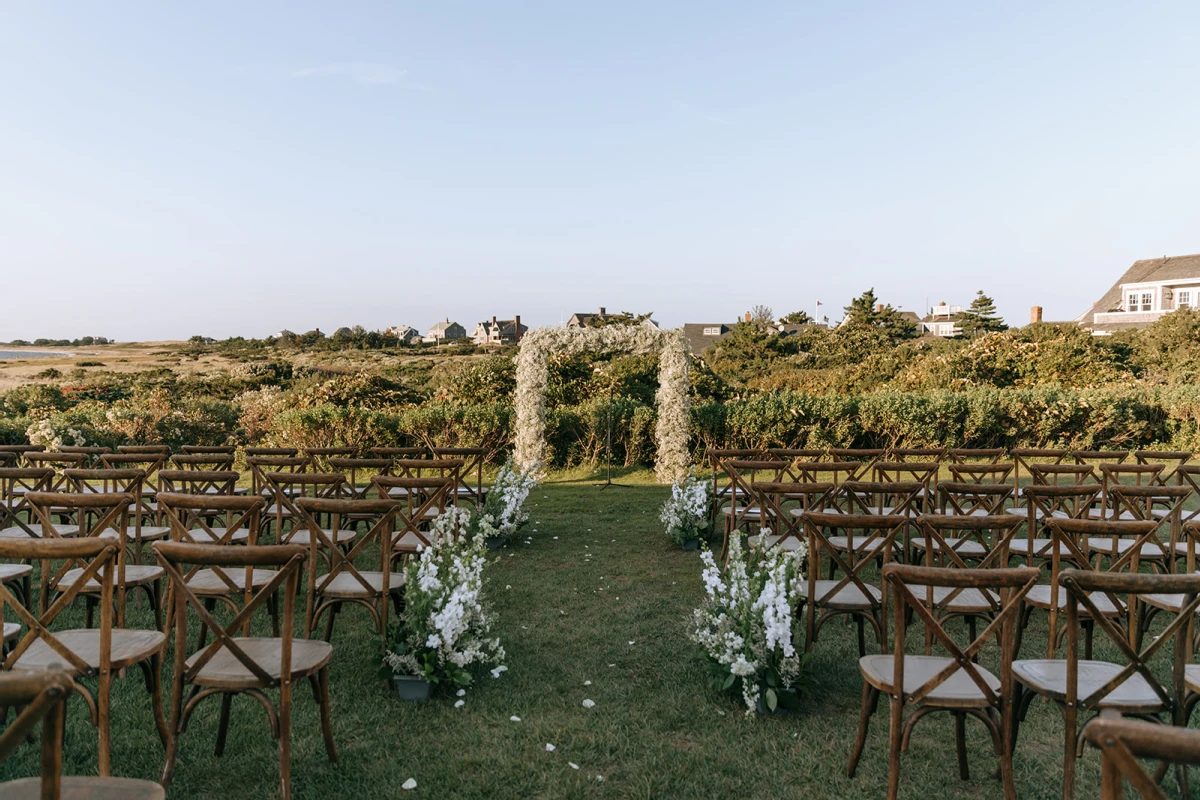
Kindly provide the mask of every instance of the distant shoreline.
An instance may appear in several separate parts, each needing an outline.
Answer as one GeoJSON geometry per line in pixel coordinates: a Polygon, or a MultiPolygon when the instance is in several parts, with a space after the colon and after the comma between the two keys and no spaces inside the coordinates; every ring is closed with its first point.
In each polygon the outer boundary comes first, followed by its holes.
{"type": "Polygon", "coordinates": [[[58,351],[8,350],[0,349],[0,360],[9,360],[30,358],[51,357],[74,357],[74,353],[58,351]]]}

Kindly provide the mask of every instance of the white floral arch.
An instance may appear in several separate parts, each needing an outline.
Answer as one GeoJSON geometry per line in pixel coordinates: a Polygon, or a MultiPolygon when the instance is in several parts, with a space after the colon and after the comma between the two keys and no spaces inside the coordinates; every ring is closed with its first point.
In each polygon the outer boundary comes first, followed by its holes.
{"type": "Polygon", "coordinates": [[[573,354],[584,352],[628,352],[632,354],[659,352],[659,387],[656,394],[657,420],[655,432],[656,448],[656,475],[660,483],[669,483],[687,474],[690,462],[688,447],[689,439],[688,356],[687,345],[680,329],[662,330],[645,325],[621,325],[596,328],[537,328],[522,336],[516,362],[515,404],[516,408],[515,459],[524,467],[545,462],[545,432],[546,416],[545,397],[548,379],[547,358],[552,351],[573,354]]]}

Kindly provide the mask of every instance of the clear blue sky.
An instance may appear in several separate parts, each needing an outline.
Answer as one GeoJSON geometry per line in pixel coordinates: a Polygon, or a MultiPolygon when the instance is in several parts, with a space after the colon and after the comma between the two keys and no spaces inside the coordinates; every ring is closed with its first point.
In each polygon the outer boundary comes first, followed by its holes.
{"type": "Polygon", "coordinates": [[[159,2],[47,3],[0,1],[0,339],[99,334],[126,340],[404,324],[424,329],[447,314],[468,327],[494,314],[546,325],[581,309],[652,311],[664,325],[727,320],[761,302],[780,314],[822,301],[836,318],[852,296],[873,285],[884,300],[913,311],[930,302],[965,303],[985,288],[1012,322],[1024,323],[1036,302],[1054,319],[1073,318],[1091,305],[1134,259],[1200,252],[1200,3],[875,3],[585,2],[159,2]]]}

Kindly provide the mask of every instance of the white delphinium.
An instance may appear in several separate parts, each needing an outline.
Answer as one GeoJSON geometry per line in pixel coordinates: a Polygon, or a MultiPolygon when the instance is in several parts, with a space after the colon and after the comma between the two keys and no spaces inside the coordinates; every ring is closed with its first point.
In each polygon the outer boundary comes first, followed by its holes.
{"type": "Polygon", "coordinates": [[[779,547],[743,548],[741,535],[735,532],[730,538],[728,563],[722,572],[709,549],[702,552],[705,601],[694,611],[691,638],[703,648],[716,667],[714,685],[723,690],[733,688],[738,681],[748,713],[754,712],[765,690],[770,706],[779,700],[776,689],[792,688],[800,677],[805,662],[795,647],[797,624],[793,611],[800,598],[804,579],[803,570],[807,554],[805,546],[791,552],[779,547]]]}
{"type": "Polygon", "coordinates": [[[689,471],[687,475],[673,483],[671,497],[660,510],[660,520],[664,524],[667,534],[678,544],[682,544],[685,540],[697,538],[709,527],[709,492],[707,483],[697,479],[694,472],[689,471]]]}
{"type": "Polygon", "coordinates": [[[538,484],[539,465],[535,464],[526,468],[519,467],[510,458],[500,470],[475,520],[478,531],[484,538],[505,538],[515,533],[530,520],[530,514],[523,509],[529,494],[538,484]]]}

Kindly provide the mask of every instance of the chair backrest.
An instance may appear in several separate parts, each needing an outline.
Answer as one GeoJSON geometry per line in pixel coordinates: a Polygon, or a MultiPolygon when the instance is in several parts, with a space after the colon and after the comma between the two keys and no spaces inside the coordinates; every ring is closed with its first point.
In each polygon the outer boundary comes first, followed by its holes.
{"type": "Polygon", "coordinates": [[[790,480],[802,483],[831,483],[838,486],[846,481],[856,480],[865,473],[865,466],[862,462],[854,461],[830,461],[796,460],[790,462],[784,472],[790,480]]]}
{"type": "Polygon", "coordinates": [[[892,684],[902,703],[921,704],[933,691],[961,671],[980,691],[990,708],[1003,709],[1012,698],[1004,698],[1004,688],[1013,686],[1012,663],[1015,656],[1015,635],[1025,598],[1039,577],[1039,570],[1032,568],[955,569],[895,564],[883,566],[882,576],[895,595],[895,641],[893,653],[906,653],[907,618],[909,609],[923,622],[927,635],[947,651],[950,657],[945,667],[917,685],[905,679],[907,658],[894,657],[894,678],[892,684]],[[957,595],[967,589],[976,589],[983,595],[993,594],[1000,599],[989,625],[963,648],[943,627],[944,618],[939,607],[948,601],[934,602],[936,588],[951,589],[946,597],[957,595]],[[979,665],[979,655],[989,644],[999,641],[1001,692],[995,691],[979,665]]]}
{"type": "Polygon", "coordinates": [[[1019,495],[1021,488],[1021,482],[1023,474],[1028,477],[1030,467],[1036,464],[1062,464],[1069,456],[1069,451],[1064,449],[1038,448],[1013,448],[1009,454],[1012,460],[1013,470],[1013,485],[1019,495]]]}
{"type": "Polygon", "coordinates": [[[233,547],[158,541],[151,545],[167,576],[173,601],[169,614],[175,630],[174,698],[184,684],[191,684],[198,674],[220,651],[225,650],[253,676],[258,688],[281,687],[290,693],[295,605],[301,573],[307,558],[307,548],[299,545],[282,545],[233,547]],[[203,599],[194,593],[185,576],[189,569],[246,569],[246,585],[252,585],[251,574],[256,567],[275,568],[270,581],[256,591],[251,590],[243,606],[224,626],[211,615],[203,599]],[[239,635],[248,636],[255,611],[266,606],[273,597],[277,597],[279,624],[278,677],[272,676],[272,665],[258,662],[239,643],[239,635]],[[212,641],[203,645],[189,665],[188,607],[199,617],[201,629],[213,635],[212,641]]]}
{"type": "Polygon", "coordinates": [[[0,467],[15,467],[19,459],[19,454],[11,452],[0,451],[0,467]]]}
{"type": "Polygon", "coordinates": [[[170,446],[163,444],[161,445],[120,445],[116,448],[117,454],[161,455],[165,461],[171,454],[170,446]]]}
{"type": "Polygon", "coordinates": [[[1164,451],[1138,450],[1133,453],[1137,464],[1163,464],[1165,469],[1160,475],[1160,480],[1164,483],[1170,482],[1174,477],[1174,472],[1178,467],[1188,463],[1193,458],[1193,453],[1189,451],[1164,451]]]}
{"type": "Polygon", "coordinates": [[[27,500],[27,494],[49,491],[55,478],[54,470],[47,468],[13,467],[0,467],[0,530],[8,528],[20,528],[31,537],[37,537],[32,509],[27,500]],[[23,512],[26,519],[20,519],[23,512]]]}
{"type": "Polygon", "coordinates": [[[245,531],[248,544],[253,545],[257,543],[261,515],[266,502],[262,496],[243,496],[208,494],[189,494],[164,492],[159,498],[159,505],[170,531],[171,540],[185,543],[226,545],[235,541],[241,531],[245,531]]]}
{"type": "Polygon", "coordinates": [[[910,481],[847,481],[842,483],[835,495],[835,502],[847,514],[874,515],[889,515],[907,517],[915,516],[921,512],[920,503],[926,495],[926,485],[920,482],[910,481]]]}
{"type": "Polygon", "coordinates": [[[999,463],[977,463],[973,462],[963,463],[954,462],[946,465],[954,483],[993,484],[1004,484],[1012,488],[1011,476],[1014,469],[1013,464],[999,463]]]}
{"type": "Polygon", "coordinates": [[[9,608],[24,629],[24,634],[6,654],[2,662],[3,671],[9,671],[34,643],[40,640],[55,654],[55,660],[68,664],[80,675],[96,675],[96,670],[78,654],[63,644],[51,630],[54,620],[69,608],[91,580],[99,585],[98,600],[100,619],[97,665],[99,672],[111,671],[111,640],[114,623],[113,597],[116,567],[122,549],[115,539],[90,537],[77,539],[0,539],[0,559],[15,559],[43,562],[45,572],[53,572],[59,577],[72,569],[81,569],[80,576],[50,602],[48,586],[58,582],[42,581],[37,612],[33,607],[32,598],[17,599],[5,583],[0,582],[0,627],[6,621],[9,608]]]}
{"type": "Polygon", "coordinates": [[[914,519],[914,526],[928,541],[924,549],[926,566],[968,569],[967,559],[971,560],[976,568],[1004,567],[1008,564],[1010,546],[1023,522],[1021,517],[1009,514],[979,515],[923,514],[914,519]],[[970,547],[973,543],[981,548],[981,553],[970,547]]]}
{"type": "Polygon", "coordinates": [[[1044,486],[1079,485],[1099,482],[1095,468],[1089,464],[1030,464],[1028,470],[1033,485],[1044,486]]]}
{"type": "Polygon", "coordinates": [[[942,514],[963,515],[997,515],[1005,512],[1014,498],[1013,487],[1006,483],[979,483],[941,482],[936,486],[936,505],[942,514]]]}
{"type": "Polygon", "coordinates": [[[940,462],[948,456],[945,448],[932,447],[932,448],[890,448],[886,457],[890,462],[905,462],[909,461],[922,462],[940,462]]]}
{"type": "Polygon", "coordinates": [[[1071,452],[1070,458],[1077,464],[1085,464],[1098,468],[1103,464],[1120,464],[1130,457],[1130,451],[1075,450],[1071,452]]]}
{"type": "Polygon", "coordinates": [[[727,460],[764,460],[764,451],[753,449],[709,448],[706,453],[712,473],[712,488],[711,497],[716,498],[723,498],[731,491],[723,464],[727,460]]]}
{"type": "Polygon", "coordinates": [[[782,543],[784,539],[794,538],[804,543],[805,535],[799,513],[807,510],[824,511],[836,489],[832,483],[758,482],[753,485],[754,503],[762,510],[762,525],[781,538],[778,543],[782,543]]]}
{"type": "Polygon", "coordinates": [[[75,455],[83,455],[85,458],[84,464],[93,465],[97,464],[102,455],[112,453],[112,448],[105,446],[87,446],[79,445],[75,446],[63,445],[58,448],[60,453],[75,455]]]}
{"type": "Polygon", "coordinates": [[[1166,520],[1169,525],[1171,542],[1177,541],[1182,519],[1183,504],[1190,496],[1190,490],[1185,487],[1171,487],[1158,485],[1132,486],[1119,484],[1110,487],[1108,495],[1108,516],[1112,519],[1157,520],[1166,520]]]}
{"type": "Polygon", "coordinates": [[[430,448],[420,446],[410,447],[375,447],[369,448],[368,453],[375,457],[395,459],[409,459],[428,458],[432,456],[430,448]]]}
{"type": "Polygon", "coordinates": [[[290,447],[272,447],[259,446],[255,447],[246,447],[243,452],[248,457],[263,457],[267,458],[274,457],[296,457],[299,452],[298,448],[290,447]]]}
{"type": "Polygon", "coordinates": [[[818,461],[826,456],[826,451],[822,449],[788,448],[767,448],[766,455],[786,461],[818,461]]]}
{"type": "Polygon", "coordinates": [[[427,547],[431,544],[423,528],[431,515],[441,514],[451,502],[457,483],[453,477],[431,477],[413,478],[384,475],[378,475],[372,479],[372,491],[380,500],[400,500],[404,503],[396,507],[395,527],[397,545],[395,549],[400,550],[399,543],[405,536],[415,539],[419,548],[427,547]]]}
{"type": "Polygon", "coordinates": [[[97,537],[110,530],[119,535],[123,535],[129,507],[135,500],[134,495],[127,493],[104,493],[30,492],[26,497],[36,519],[41,525],[42,538],[64,538],[53,521],[54,514],[68,515],[74,518],[72,525],[75,537],[97,537]]]}
{"type": "Polygon", "coordinates": [[[831,459],[835,461],[848,462],[857,462],[861,464],[860,471],[856,477],[868,475],[876,462],[886,459],[887,450],[883,448],[830,448],[828,452],[831,459]]]}
{"type": "Polygon", "coordinates": [[[313,470],[324,472],[339,471],[330,467],[330,458],[340,458],[353,457],[357,455],[357,448],[350,446],[330,446],[326,447],[304,447],[304,453],[311,461],[313,470]]]}
{"type": "MultiPolygon", "coordinates": [[[[1174,485],[1189,487],[1194,499],[1200,499],[1200,463],[1188,463],[1177,466],[1172,475],[1174,485]]],[[[1185,522],[1200,518],[1200,506],[1196,509],[1185,511],[1184,516],[1185,522]]]]}
{"type": "MultiPolygon", "coordinates": [[[[1105,698],[1136,673],[1144,680],[1163,709],[1172,712],[1177,721],[1184,702],[1185,670],[1192,649],[1191,634],[1192,623],[1200,604],[1200,574],[1165,575],[1101,572],[1090,570],[1068,569],[1059,573],[1058,582],[1067,592],[1067,681],[1065,702],[1085,712],[1099,706],[1105,698]],[[1095,625],[1125,658],[1126,666],[1088,694],[1081,697],[1079,686],[1079,623],[1081,610],[1089,614],[1095,625]],[[1182,594],[1180,608],[1158,636],[1139,637],[1137,621],[1132,618],[1135,598],[1148,594],[1182,594]],[[1101,612],[1095,599],[1101,595],[1119,607],[1123,595],[1130,609],[1131,617],[1123,627],[1101,612]],[[1169,642],[1173,645],[1171,684],[1162,684],[1151,661],[1169,642]]],[[[1154,708],[1144,708],[1143,713],[1154,713],[1154,708]]]]}
{"type": "Polygon", "coordinates": [[[152,495],[158,492],[160,488],[158,473],[166,464],[170,452],[155,452],[127,453],[121,452],[114,454],[104,454],[100,458],[102,466],[107,469],[141,469],[144,473],[142,485],[144,494],[152,495]]]}
{"type": "Polygon", "coordinates": [[[1000,464],[1007,453],[1003,448],[952,448],[947,450],[947,454],[951,462],[957,464],[969,464],[973,463],[986,464],[1000,464]]]}
{"type": "Polygon", "coordinates": [[[938,479],[940,471],[940,462],[919,461],[898,462],[890,461],[888,462],[877,462],[872,469],[873,479],[878,482],[893,482],[900,483],[917,482],[923,485],[922,495],[918,502],[924,506],[932,499],[933,488],[938,479]]]}
{"type": "MultiPolygon", "coordinates": [[[[62,788],[61,783],[62,751],[66,700],[74,692],[74,684],[69,674],[61,670],[46,672],[25,672],[0,675],[0,707],[21,709],[15,720],[0,733],[0,762],[4,761],[22,742],[32,739],[38,723],[42,723],[40,800],[60,800],[62,788]]],[[[0,781],[0,794],[5,789],[0,781]]]]}
{"type": "MultiPolygon", "coordinates": [[[[842,514],[811,511],[802,513],[801,518],[804,524],[809,546],[809,564],[808,569],[809,597],[819,605],[827,598],[835,596],[850,584],[854,584],[876,611],[887,607],[887,591],[878,599],[868,588],[862,573],[873,567],[877,556],[886,566],[894,554],[896,538],[907,529],[910,519],[902,515],[876,515],[842,514]],[[842,577],[826,591],[817,593],[817,577],[822,574],[822,561],[827,557],[842,573],[842,577]],[[847,535],[847,548],[835,547],[824,532],[834,528],[850,532],[861,531],[861,536],[847,535]]],[[[881,641],[886,641],[886,631],[882,631],[881,641]]]]}
{"type": "Polygon", "coordinates": [[[236,446],[230,445],[183,445],[180,449],[185,454],[220,454],[235,455],[237,450],[236,446]]]}
{"type": "Polygon", "coordinates": [[[205,471],[214,471],[231,470],[235,463],[235,453],[186,453],[182,455],[175,455],[171,457],[171,463],[177,469],[187,469],[205,471]]]}
{"type": "Polygon", "coordinates": [[[291,534],[283,534],[283,522],[289,518],[293,524],[292,532],[297,530],[296,524],[302,515],[294,502],[301,497],[316,497],[340,499],[346,497],[346,477],[340,473],[300,472],[264,472],[260,474],[264,495],[270,497],[272,504],[267,513],[274,518],[276,535],[282,542],[290,538],[291,534]]]}
{"type": "Polygon", "coordinates": [[[736,528],[747,522],[757,522],[761,511],[753,506],[754,486],[759,481],[775,483],[783,481],[788,468],[788,463],[777,459],[758,459],[754,460],[726,459],[720,462],[728,483],[728,490],[724,499],[729,501],[731,524],[736,528]]]}
{"type": "Polygon", "coordinates": [[[67,482],[63,488],[73,492],[84,494],[104,494],[123,493],[132,497],[131,506],[122,517],[123,533],[131,529],[127,522],[132,519],[132,529],[136,538],[140,539],[143,515],[151,513],[145,505],[143,494],[144,471],[140,469],[70,469],[63,472],[67,482]]]}
{"type": "Polygon", "coordinates": [[[306,473],[312,461],[306,457],[277,455],[268,456],[250,456],[245,459],[251,473],[251,491],[255,493],[261,493],[269,491],[265,477],[265,473],[306,473]]]}
{"type": "Polygon", "coordinates": [[[25,457],[28,466],[50,468],[56,470],[56,476],[52,480],[50,485],[51,491],[60,491],[66,484],[66,479],[59,472],[64,469],[78,469],[86,467],[87,455],[80,453],[42,452],[26,452],[25,457]]]}
{"type": "Polygon", "coordinates": [[[41,452],[45,450],[45,445],[38,444],[38,445],[29,444],[27,445],[0,445],[0,452],[15,454],[17,457],[17,466],[31,466],[32,464],[25,458],[26,454],[33,452],[41,452]]]}
{"type": "Polygon", "coordinates": [[[436,459],[461,459],[463,463],[458,472],[459,484],[458,491],[476,502],[483,502],[483,471],[486,460],[490,452],[487,448],[479,447],[452,447],[450,448],[433,448],[432,452],[436,459]]]}
{"type": "Polygon", "coordinates": [[[346,476],[346,494],[359,498],[366,498],[370,489],[370,478],[375,475],[387,475],[391,474],[392,459],[377,457],[370,458],[330,457],[329,462],[330,470],[346,476]]]}
{"type": "Polygon", "coordinates": [[[1120,800],[1124,797],[1123,786],[1127,781],[1143,800],[1166,800],[1167,796],[1154,778],[1144,770],[1138,758],[1179,765],[1200,765],[1200,731],[1172,725],[1165,725],[1123,718],[1114,710],[1106,709],[1084,728],[1083,736],[1102,752],[1101,783],[1101,800],[1120,800]]]}
{"type": "Polygon", "coordinates": [[[163,470],[159,471],[160,491],[168,493],[234,495],[240,475],[237,471],[189,470],[163,470]]]}

